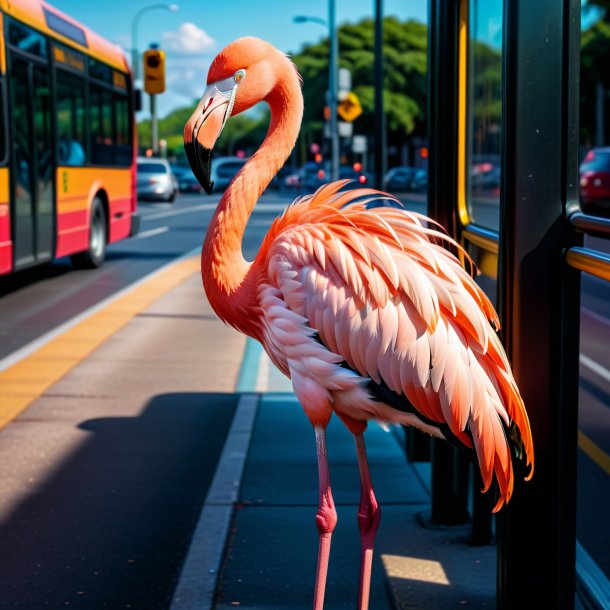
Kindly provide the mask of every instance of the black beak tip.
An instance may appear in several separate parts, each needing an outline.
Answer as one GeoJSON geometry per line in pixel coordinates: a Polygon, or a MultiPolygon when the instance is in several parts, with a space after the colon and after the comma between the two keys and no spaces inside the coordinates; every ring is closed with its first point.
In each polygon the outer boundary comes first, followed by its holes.
{"type": "Polygon", "coordinates": [[[208,194],[212,193],[214,182],[210,180],[211,174],[211,169],[212,151],[204,147],[194,138],[192,141],[184,143],[185,151],[193,173],[203,188],[208,194]]]}

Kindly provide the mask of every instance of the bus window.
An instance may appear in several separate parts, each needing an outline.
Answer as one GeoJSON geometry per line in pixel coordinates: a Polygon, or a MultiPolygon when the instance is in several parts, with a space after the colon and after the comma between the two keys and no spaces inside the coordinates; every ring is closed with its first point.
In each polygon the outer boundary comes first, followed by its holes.
{"type": "Polygon", "coordinates": [[[133,154],[130,133],[130,120],[128,102],[127,96],[116,93],[114,98],[115,104],[116,139],[115,142],[115,161],[117,165],[124,166],[129,166],[132,161],[133,154]]]}
{"type": "Polygon", "coordinates": [[[85,93],[84,88],[85,82],[82,77],[57,69],[57,124],[59,161],[59,165],[81,166],[85,165],[85,93]]]}
{"type": "Polygon", "coordinates": [[[8,40],[9,44],[21,50],[34,55],[47,58],[47,45],[45,37],[38,32],[18,22],[11,21],[9,25],[8,36],[8,40]]]}
{"type": "Polygon", "coordinates": [[[89,73],[90,77],[104,82],[109,84],[113,84],[113,71],[109,66],[98,61],[90,57],[89,62],[89,73]]]}
{"type": "Polygon", "coordinates": [[[107,89],[91,83],[90,86],[90,121],[91,155],[91,163],[98,165],[114,165],[114,156],[113,113],[113,95],[111,91],[107,89]]]}
{"type": "Polygon", "coordinates": [[[502,105],[502,40],[503,0],[469,0],[468,76],[469,80],[467,120],[467,187],[466,196],[469,216],[475,223],[490,229],[499,230],[499,220],[501,127],[502,105]]]}

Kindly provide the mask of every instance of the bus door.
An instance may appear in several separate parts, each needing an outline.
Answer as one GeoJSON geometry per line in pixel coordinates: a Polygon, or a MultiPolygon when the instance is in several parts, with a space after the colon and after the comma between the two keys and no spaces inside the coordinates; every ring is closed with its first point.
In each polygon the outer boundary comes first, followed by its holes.
{"type": "Polygon", "coordinates": [[[50,80],[48,65],[13,52],[10,56],[10,104],[12,115],[12,143],[13,149],[11,171],[11,216],[13,220],[14,264],[15,269],[50,260],[54,257],[55,232],[53,150],[52,140],[50,80]]]}

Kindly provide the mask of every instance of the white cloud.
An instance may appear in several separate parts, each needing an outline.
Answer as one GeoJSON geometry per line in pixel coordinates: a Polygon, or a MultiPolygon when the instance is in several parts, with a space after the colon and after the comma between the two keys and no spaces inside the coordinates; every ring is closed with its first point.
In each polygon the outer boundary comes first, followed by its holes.
{"type": "Polygon", "coordinates": [[[216,45],[215,40],[211,37],[202,29],[193,23],[188,22],[181,25],[176,31],[166,32],[162,35],[162,47],[169,51],[186,55],[204,55],[209,53],[215,49],[216,45]]]}

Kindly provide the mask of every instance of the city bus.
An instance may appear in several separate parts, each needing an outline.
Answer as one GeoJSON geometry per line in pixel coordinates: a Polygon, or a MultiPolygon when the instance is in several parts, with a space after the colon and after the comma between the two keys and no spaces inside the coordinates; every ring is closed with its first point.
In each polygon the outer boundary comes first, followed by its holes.
{"type": "Polygon", "coordinates": [[[108,244],[137,233],[136,152],[132,82],[125,56],[119,48],[41,0],[0,0],[0,274],[6,274],[69,255],[78,267],[99,267],[103,262],[108,244]]]}

